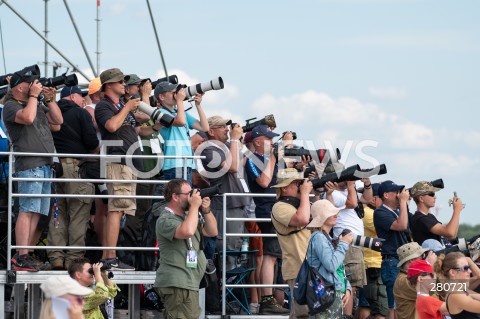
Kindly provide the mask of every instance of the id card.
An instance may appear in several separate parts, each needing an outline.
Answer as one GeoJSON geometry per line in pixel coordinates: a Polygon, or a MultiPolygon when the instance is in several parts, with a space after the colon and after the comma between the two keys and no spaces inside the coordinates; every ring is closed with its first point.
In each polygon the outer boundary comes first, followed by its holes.
{"type": "Polygon", "coordinates": [[[197,268],[197,253],[196,251],[192,249],[193,250],[187,250],[186,259],[186,267],[189,268],[197,268]]]}

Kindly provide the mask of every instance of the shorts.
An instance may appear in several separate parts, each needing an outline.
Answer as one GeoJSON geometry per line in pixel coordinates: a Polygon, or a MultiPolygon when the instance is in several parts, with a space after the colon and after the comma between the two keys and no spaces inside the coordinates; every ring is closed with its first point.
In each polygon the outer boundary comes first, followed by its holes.
{"type": "MultiPolygon", "coordinates": [[[[133,198],[108,198],[108,212],[122,212],[128,215],[135,216],[136,204],[136,200],[133,198]]],[[[136,178],[131,168],[125,165],[114,163],[108,163],[106,175],[107,179],[122,180],[135,180],[136,178]]],[[[136,183],[107,183],[108,195],[129,195],[136,196],[136,183]]]]}
{"type": "Polygon", "coordinates": [[[156,288],[156,290],[160,296],[165,308],[163,314],[163,318],[168,319],[184,318],[187,319],[196,319],[200,317],[201,311],[199,304],[199,291],[190,290],[179,288],[172,287],[162,288],[156,288]]]}
{"type": "Polygon", "coordinates": [[[363,252],[363,248],[351,246],[346,253],[344,261],[346,274],[352,287],[360,288],[367,284],[367,281],[365,271],[363,252]]]}
{"type": "Polygon", "coordinates": [[[386,291],[386,287],[383,283],[381,277],[379,268],[370,268],[366,270],[367,278],[367,285],[360,289],[359,302],[359,307],[369,307],[371,311],[371,316],[379,315],[386,316],[388,311],[388,300],[386,291]],[[363,299],[366,303],[366,306],[363,305],[363,299]]]}
{"type": "MultiPolygon", "coordinates": [[[[263,248],[263,255],[268,255],[273,256],[278,258],[282,258],[282,253],[280,245],[277,237],[260,237],[262,238],[263,248]]],[[[262,234],[274,234],[276,233],[273,225],[271,222],[259,222],[258,225],[260,229],[262,234]]]]}
{"type": "Polygon", "coordinates": [[[397,258],[389,258],[382,261],[381,268],[381,278],[386,287],[387,296],[388,300],[388,307],[392,309],[395,307],[394,295],[393,290],[394,284],[399,273],[399,269],[397,266],[399,259],[397,258]]]}
{"type": "MultiPolygon", "coordinates": [[[[262,237],[249,237],[249,248],[252,250],[258,250],[258,252],[256,252],[254,256],[256,257],[263,256],[263,244],[262,237]]],[[[245,222],[245,229],[250,233],[257,234],[261,234],[260,228],[259,228],[257,223],[255,222],[245,222]]]]}
{"type": "MultiPolygon", "coordinates": [[[[46,197],[19,197],[19,212],[31,212],[38,213],[42,215],[48,216],[50,209],[50,198],[46,197]]],[[[51,181],[18,181],[18,194],[51,194],[51,181]]],[[[36,168],[15,172],[15,176],[19,178],[52,178],[52,171],[50,165],[44,165],[36,168]]]]}

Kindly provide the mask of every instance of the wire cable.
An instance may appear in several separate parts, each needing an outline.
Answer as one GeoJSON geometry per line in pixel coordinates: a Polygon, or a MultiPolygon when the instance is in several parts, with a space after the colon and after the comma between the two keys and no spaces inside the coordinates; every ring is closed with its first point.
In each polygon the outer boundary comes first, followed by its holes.
{"type": "Polygon", "coordinates": [[[1,23],[1,17],[0,20],[0,38],[2,50],[2,54],[4,67],[4,74],[6,74],[7,73],[6,68],[6,64],[4,48],[3,37],[3,31],[1,23]]]}

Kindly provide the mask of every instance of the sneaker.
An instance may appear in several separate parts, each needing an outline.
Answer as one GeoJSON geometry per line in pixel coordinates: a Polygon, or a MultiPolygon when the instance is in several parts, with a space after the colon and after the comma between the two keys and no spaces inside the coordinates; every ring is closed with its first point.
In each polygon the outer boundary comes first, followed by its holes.
{"type": "Polygon", "coordinates": [[[265,315],[265,314],[269,315],[282,314],[288,314],[290,313],[289,309],[287,309],[278,304],[275,300],[275,299],[271,298],[273,299],[265,301],[259,304],[259,314],[265,315]]]}
{"type": "Polygon", "coordinates": [[[11,261],[13,265],[13,269],[19,271],[24,271],[37,272],[40,270],[38,266],[31,258],[28,254],[22,255],[18,255],[18,253],[16,253],[11,259],[11,261]]]}
{"type": "Polygon", "coordinates": [[[250,314],[258,314],[259,312],[260,304],[256,303],[251,303],[250,302],[249,307],[250,314]]]}
{"type": "Polygon", "coordinates": [[[112,270],[129,271],[135,271],[135,267],[129,265],[119,260],[118,257],[113,258],[101,259],[100,262],[104,264],[103,265],[112,270]]]}

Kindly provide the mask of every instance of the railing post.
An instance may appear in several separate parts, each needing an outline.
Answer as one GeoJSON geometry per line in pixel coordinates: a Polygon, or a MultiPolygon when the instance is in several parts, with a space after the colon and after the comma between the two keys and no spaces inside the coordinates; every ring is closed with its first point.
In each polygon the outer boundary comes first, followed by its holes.
{"type": "Polygon", "coordinates": [[[7,219],[7,260],[6,262],[7,266],[7,270],[11,270],[11,253],[12,239],[11,237],[12,231],[12,187],[13,184],[12,181],[13,173],[12,175],[13,166],[12,168],[13,159],[13,155],[14,154],[10,153],[8,162],[9,166],[8,171],[9,169],[8,176],[8,204],[7,210],[8,214],[7,219]]]}
{"type": "Polygon", "coordinates": [[[223,197],[223,208],[222,215],[223,213],[223,218],[222,225],[223,223],[222,236],[222,240],[223,238],[222,245],[222,291],[222,315],[225,316],[226,314],[226,287],[225,289],[226,281],[226,245],[227,241],[226,232],[226,197],[227,199],[226,194],[223,194],[222,199],[223,197]]]}

